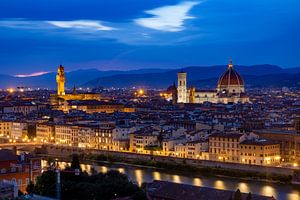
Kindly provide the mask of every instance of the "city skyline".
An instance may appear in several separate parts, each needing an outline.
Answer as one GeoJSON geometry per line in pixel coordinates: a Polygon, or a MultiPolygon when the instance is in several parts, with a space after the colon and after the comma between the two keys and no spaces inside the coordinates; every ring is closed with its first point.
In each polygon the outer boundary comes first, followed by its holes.
{"type": "Polygon", "coordinates": [[[11,0],[0,4],[0,199],[113,200],[271,200],[300,200],[300,56],[299,46],[300,42],[300,0],[277,1],[271,0],[94,0],[25,0],[11,0]]]}
{"type": "Polygon", "coordinates": [[[236,63],[241,65],[272,64],[285,68],[300,66],[299,59],[299,51],[297,47],[299,31],[298,24],[300,15],[297,11],[300,2],[292,0],[283,2],[265,1],[248,1],[238,2],[233,0],[224,2],[217,0],[199,1],[195,0],[183,1],[157,1],[145,2],[132,0],[122,1],[87,1],[83,3],[78,1],[66,1],[62,2],[50,1],[44,4],[31,0],[24,4],[17,1],[10,1],[1,6],[0,23],[1,40],[0,55],[2,59],[0,60],[1,74],[30,74],[53,71],[54,67],[60,63],[73,68],[70,70],[93,68],[101,70],[125,70],[149,68],[180,68],[188,66],[201,66],[222,65],[230,58],[234,59],[236,63]]]}

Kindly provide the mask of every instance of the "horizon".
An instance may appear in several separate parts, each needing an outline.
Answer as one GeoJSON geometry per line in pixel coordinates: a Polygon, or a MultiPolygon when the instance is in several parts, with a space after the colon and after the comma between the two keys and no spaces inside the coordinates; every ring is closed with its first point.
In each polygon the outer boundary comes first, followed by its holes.
{"type": "MultiPolygon", "coordinates": [[[[68,73],[83,70],[95,70],[103,72],[108,72],[112,71],[123,72],[137,71],[148,70],[171,70],[169,71],[178,70],[194,67],[199,68],[221,67],[225,67],[228,65],[217,64],[219,65],[211,65],[205,66],[197,65],[180,67],[176,68],[177,67],[171,68],[144,68],[124,69],[109,69],[103,70],[96,68],[81,68],[70,70],[67,69],[68,66],[64,66],[66,70],[65,72],[68,73]]],[[[40,72],[38,71],[31,74],[0,74],[14,77],[19,78],[24,78],[31,77],[40,76],[53,73],[57,73],[56,69],[55,71],[40,72]]],[[[246,67],[261,66],[266,65],[271,66],[278,67],[284,70],[285,69],[289,69],[300,68],[300,67],[289,67],[285,68],[281,66],[277,65],[267,64],[256,64],[250,65],[236,64],[233,66],[242,67],[246,67]]],[[[147,72],[145,73],[150,73],[148,72],[147,72]]]]}
{"type": "Polygon", "coordinates": [[[31,0],[21,3],[17,0],[1,3],[0,12],[0,43],[0,62],[1,74],[8,74],[13,75],[52,71],[58,62],[72,68],[71,70],[94,68],[102,71],[117,70],[127,71],[136,69],[159,68],[167,69],[187,66],[202,66],[225,65],[230,57],[237,63],[248,65],[266,63],[284,68],[300,67],[300,52],[298,47],[300,30],[298,25],[300,20],[298,9],[300,2],[295,0],[283,1],[241,1],[229,0],[225,2],[218,0],[184,0],[146,1],[128,0],[124,1],[110,0],[97,1],[89,0],[83,2],[66,0],[62,2],[57,0],[42,2],[31,0]]]}

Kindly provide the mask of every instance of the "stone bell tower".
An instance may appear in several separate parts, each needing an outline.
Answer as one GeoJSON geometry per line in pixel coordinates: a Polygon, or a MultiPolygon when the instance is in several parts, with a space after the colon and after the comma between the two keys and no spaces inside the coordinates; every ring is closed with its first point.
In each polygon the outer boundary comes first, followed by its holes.
{"type": "Polygon", "coordinates": [[[56,76],[57,88],[57,94],[60,95],[65,95],[65,87],[64,89],[65,83],[65,79],[64,68],[61,64],[58,68],[58,71],[56,76]]]}
{"type": "Polygon", "coordinates": [[[187,103],[187,86],[186,84],[187,76],[186,72],[180,72],[176,75],[178,75],[178,85],[177,90],[178,88],[178,95],[177,102],[180,103],[187,103]]]}

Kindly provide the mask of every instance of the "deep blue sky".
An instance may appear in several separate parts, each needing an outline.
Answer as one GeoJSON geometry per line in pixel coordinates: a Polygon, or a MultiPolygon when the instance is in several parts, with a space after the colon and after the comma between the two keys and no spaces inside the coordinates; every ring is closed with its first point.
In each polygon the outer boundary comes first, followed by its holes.
{"type": "Polygon", "coordinates": [[[96,68],[105,70],[114,69],[123,70],[141,68],[175,68],[196,65],[203,66],[207,65],[226,64],[229,58],[233,58],[234,63],[247,65],[268,63],[278,65],[282,67],[300,67],[300,0],[294,0],[186,0],[181,1],[173,0],[25,0],[0,1],[0,74],[26,74],[46,71],[55,71],[58,64],[66,65],[68,70],[83,68],[96,68]]]}

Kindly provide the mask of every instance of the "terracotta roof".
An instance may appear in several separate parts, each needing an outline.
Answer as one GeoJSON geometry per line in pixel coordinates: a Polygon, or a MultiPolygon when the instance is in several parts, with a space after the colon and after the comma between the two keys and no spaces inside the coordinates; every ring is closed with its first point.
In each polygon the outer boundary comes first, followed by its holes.
{"type": "Polygon", "coordinates": [[[244,145],[253,145],[262,146],[273,145],[278,144],[280,143],[271,140],[263,139],[256,139],[252,140],[245,140],[239,144],[244,145]]]}
{"type": "Polygon", "coordinates": [[[242,78],[238,72],[232,68],[228,68],[230,69],[227,69],[223,75],[219,78],[218,82],[218,86],[222,86],[237,85],[244,85],[244,82],[242,78]]]}
{"type": "Polygon", "coordinates": [[[208,137],[213,137],[228,138],[239,138],[243,135],[242,134],[234,133],[215,133],[211,135],[208,137]]]}

